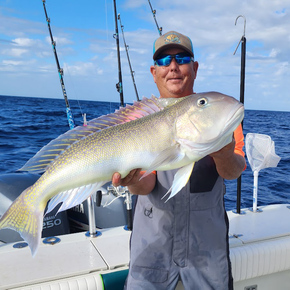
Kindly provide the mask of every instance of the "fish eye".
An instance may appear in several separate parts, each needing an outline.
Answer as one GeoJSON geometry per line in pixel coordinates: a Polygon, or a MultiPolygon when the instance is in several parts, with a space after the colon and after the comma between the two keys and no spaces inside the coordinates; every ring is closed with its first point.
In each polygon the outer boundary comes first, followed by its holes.
{"type": "Polygon", "coordinates": [[[205,106],[207,103],[208,102],[206,98],[201,98],[197,100],[197,105],[200,107],[205,106]]]}

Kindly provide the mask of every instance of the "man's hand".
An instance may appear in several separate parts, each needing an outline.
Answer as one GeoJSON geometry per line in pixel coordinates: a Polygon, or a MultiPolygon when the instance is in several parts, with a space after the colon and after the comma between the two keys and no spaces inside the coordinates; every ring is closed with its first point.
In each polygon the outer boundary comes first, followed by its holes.
{"type": "Polygon", "coordinates": [[[141,176],[140,174],[141,170],[142,169],[135,169],[131,171],[130,171],[128,175],[122,179],[120,173],[117,172],[113,174],[112,178],[112,182],[113,186],[117,187],[118,186],[128,186],[136,184],[140,180],[141,176]]]}
{"type": "Polygon", "coordinates": [[[118,186],[127,186],[129,191],[133,194],[143,195],[147,195],[148,194],[154,189],[156,181],[156,174],[152,173],[145,177],[140,180],[141,176],[142,177],[143,173],[139,167],[139,169],[135,169],[130,171],[128,175],[122,179],[120,173],[117,172],[113,174],[112,178],[112,182],[113,186],[117,187],[118,186]]]}
{"type": "Polygon", "coordinates": [[[234,154],[235,145],[236,143],[234,137],[233,137],[231,142],[218,151],[214,152],[215,153],[210,154],[211,157],[221,159],[225,159],[229,157],[233,154],[234,154]]]}
{"type": "Polygon", "coordinates": [[[238,178],[240,176],[246,165],[244,157],[234,152],[235,146],[235,139],[233,138],[231,143],[228,144],[218,151],[211,154],[210,155],[214,159],[216,166],[216,168],[220,176],[226,179],[230,180],[238,178]]]}

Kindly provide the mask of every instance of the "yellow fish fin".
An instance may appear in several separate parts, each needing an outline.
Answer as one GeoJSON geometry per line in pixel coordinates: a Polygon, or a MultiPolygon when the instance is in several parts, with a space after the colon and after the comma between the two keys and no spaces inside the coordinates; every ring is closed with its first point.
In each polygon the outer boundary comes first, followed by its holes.
{"type": "Polygon", "coordinates": [[[43,214],[45,206],[44,204],[41,208],[37,208],[32,204],[28,204],[26,201],[29,199],[26,199],[27,193],[31,188],[28,188],[15,200],[9,208],[0,219],[0,229],[8,228],[17,231],[21,236],[28,244],[31,250],[32,256],[34,256],[38,248],[41,239],[41,235],[43,223],[43,214]]]}

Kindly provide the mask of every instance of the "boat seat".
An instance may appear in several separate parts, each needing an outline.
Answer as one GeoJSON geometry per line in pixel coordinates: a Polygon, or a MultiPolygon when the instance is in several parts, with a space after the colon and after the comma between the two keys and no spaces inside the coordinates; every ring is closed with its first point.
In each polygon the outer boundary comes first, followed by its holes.
{"type": "Polygon", "coordinates": [[[230,255],[232,266],[232,272],[235,283],[236,282],[262,276],[284,271],[290,269],[290,236],[277,239],[252,243],[253,244],[247,244],[240,247],[235,247],[230,249],[230,255]]]}
{"type": "Polygon", "coordinates": [[[290,228],[289,224],[290,216],[290,206],[286,204],[261,206],[260,211],[255,213],[248,209],[244,210],[244,214],[238,215],[232,212],[228,212],[230,226],[229,230],[230,236],[229,240],[230,246],[230,255],[232,266],[233,277],[235,282],[285,271],[290,269],[290,228]]]}

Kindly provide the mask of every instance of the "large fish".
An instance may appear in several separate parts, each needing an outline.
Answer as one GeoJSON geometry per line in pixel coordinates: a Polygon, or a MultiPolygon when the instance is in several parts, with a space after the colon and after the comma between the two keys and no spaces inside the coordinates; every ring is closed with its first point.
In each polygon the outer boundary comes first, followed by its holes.
{"type": "Polygon", "coordinates": [[[167,170],[180,168],[175,175],[171,189],[170,198],[179,192],[187,183],[195,162],[207,155],[220,149],[231,142],[233,132],[242,121],[244,113],[243,105],[233,98],[216,92],[189,95],[191,96],[175,99],[160,99],[153,97],[123,108],[116,112],[90,121],[87,126],[78,127],[62,135],[45,146],[19,170],[44,173],[35,183],[24,191],[13,203],[0,220],[0,229],[9,228],[18,232],[29,245],[33,256],[36,252],[41,238],[44,211],[49,200],[47,213],[53,210],[61,202],[60,212],[81,203],[103,185],[111,180],[113,172],[120,172],[123,177],[127,175],[131,169],[141,168],[149,173],[154,170],[167,170]]]}

